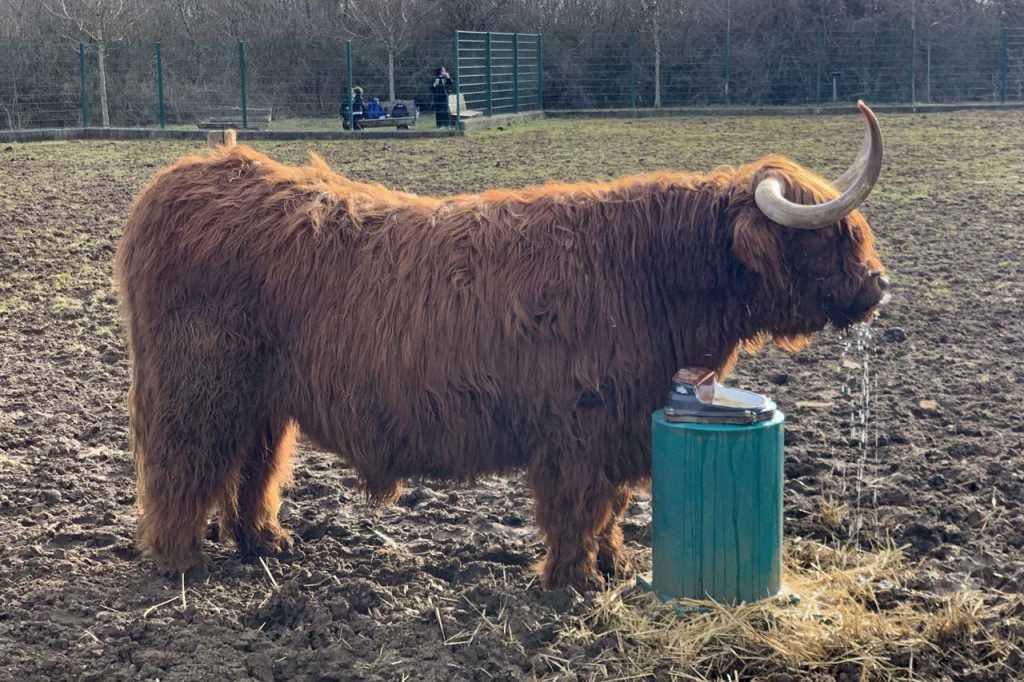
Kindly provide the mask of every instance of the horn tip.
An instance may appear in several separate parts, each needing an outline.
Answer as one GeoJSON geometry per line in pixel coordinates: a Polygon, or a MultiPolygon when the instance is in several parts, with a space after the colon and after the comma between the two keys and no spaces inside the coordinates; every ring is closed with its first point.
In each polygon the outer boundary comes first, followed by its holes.
{"type": "Polygon", "coordinates": [[[858,99],[857,104],[858,108],[862,113],[866,115],[872,113],[873,113],[866,103],[862,100],[858,99]]]}

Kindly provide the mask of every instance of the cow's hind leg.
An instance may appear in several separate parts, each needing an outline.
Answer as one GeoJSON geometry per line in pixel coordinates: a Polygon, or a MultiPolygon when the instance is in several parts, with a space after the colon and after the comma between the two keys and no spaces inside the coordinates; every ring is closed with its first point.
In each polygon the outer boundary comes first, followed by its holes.
{"type": "Polygon", "coordinates": [[[224,314],[214,315],[185,308],[162,317],[160,335],[150,338],[133,329],[134,370],[131,404],[139,504],[138,541],[141,550],[163,570],[184,571],[201,563],[200,543],[205,534],[208,512],[238,487],[243,467],[242,454],[261,424],[258,418],[266,409],[260,401],[261,353],[253,334],[232,334],[224,331],[224,314]]]}
{"type": "Polygon", "coordinates": [[[616,488],[602,476],[600,471],[587,466],[586,458],[579,458],[534,462],[530,468],[530,480],[535,500],[537,522],[545,538],[548,550],[541,569],[542,582],[549,587],[572,587],[582,590],[603,586],[604,580],[598,569],[599,536],[613,520],[616,488]]]}
{"type": "Polygon", "coordinates": [[[149,415],[151,423],[145,442],[136,446],[140,513],[138,524],[138,542],[143,553],[154,560],[159,569],[176,572],[185,571],[203,564],[199,545],[205,533],[207,514],[221,496],[225,487],[231,485],[232,473],[236,466],[232,459],[234,434],[229,432],[238,428],[237,418],[207,412],[192,422],[174,410],[149,415]]]}
{"type": "Polygon", "coordinates": [[[221,527],[224,534],[234,538],[242,555],[276,554],[287,549],[291,546],[290,537],[280,524],[278,516],[281,503],[280,490],[291,480],[291,460],[295,449],[298,431],[296,424],[289,420],[267,420],[258,426],[240,454],[239,467],[231,488],[225,490],[221,505],[221,527]]]}
{"type": "Polygon", "coordinates": [[[140,513],[137,526],[138,546],[144,555],[152,559],[161,571],[183,572],[201,565],[200,542],[204,531],[206,510],[213,496],[205,481],[197,481],[192,473],[184,471],[184,467],[168,467],[156,463],[180,458],[182,454],[175,445],[154,442],[145,453],[137,453],[137,458],[144,461],[137,464],[140,513]]]}

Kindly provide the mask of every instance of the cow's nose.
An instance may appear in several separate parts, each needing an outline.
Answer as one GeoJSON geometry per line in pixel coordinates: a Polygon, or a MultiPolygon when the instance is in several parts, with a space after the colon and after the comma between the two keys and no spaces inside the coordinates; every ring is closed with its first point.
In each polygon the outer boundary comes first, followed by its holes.
{"type": "Polygon", "coordinates": [[[884,292],[890,288],[890,280],[886,277],[879,271],[876,271],[871,274],[877,279],[877,284],[880,290],[884,292]]]}

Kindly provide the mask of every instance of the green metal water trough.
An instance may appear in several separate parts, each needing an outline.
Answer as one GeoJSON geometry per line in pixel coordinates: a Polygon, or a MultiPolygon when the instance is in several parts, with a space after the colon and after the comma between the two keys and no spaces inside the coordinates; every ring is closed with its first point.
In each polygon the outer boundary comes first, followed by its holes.
{"type": "Polygon", "coordinates": [[[654,413],[652,465],[653,552],[653,590],[663,599],[709,599],[726,604],[748,603],[773,596],[780,591],[781,573],[783,462],[783,414],[764,396],[719,385],[709,370],[686,369],[674,376],[674,389],[665,408],[654,413]]]}

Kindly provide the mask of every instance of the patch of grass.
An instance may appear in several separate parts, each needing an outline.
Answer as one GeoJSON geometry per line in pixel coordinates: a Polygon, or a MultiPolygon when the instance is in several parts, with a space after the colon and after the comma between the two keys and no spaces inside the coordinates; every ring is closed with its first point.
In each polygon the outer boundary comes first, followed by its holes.
{"type": "Polygon", "coordinates": [[[81,302],[77,299],[59,294],[56,294],[51,301],[51,309],[57,312],[65,311],[81,305],[81,302]]]}
{"type": "Polygon", "coordinates": [[[0,299],[0,315],[11,315],[28,311],[30,307],[26,301],[17,296],[9,296],[0,299]]]}
{"type": "Polygon", "coordinates": [[[83,233],[77,236],[70,242],[67,245],[68,250],[75,251],[82,249],[87,246],[88,246],[94,241],[95,237],[91,234],[83,233]]]}
{"type": "Polygon", "coordinates": [[[102,325],[97,328],[95,333],[97,340],[117,345],[121,345],[124,341],[123,337],[123,333],[120,325],[113,324],[102,325]]]}
{"type": "Polygon", "coordinates": [[[936,284],[924,291],[925,296],[930,299],[943,300],[952,300],[956,295],[952,288],[946,285],[936,284]]]}
{"type": "Polygon", "coordinates": [[[271,121],[267,130],[283,131],[328,130],[342,130],[341,120],[340,116],[334,116],[332,117],[299,117],[279,119],[271,121]]]}
{"type": "Polygon", "coordinates": [[[87,355],[93,352],[93,349],[78,341],[71,341],[62,347],[67,352],[77,355],[87,355]]]}

